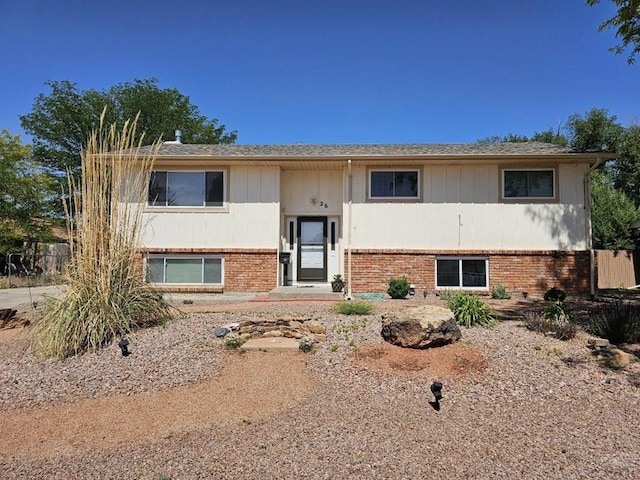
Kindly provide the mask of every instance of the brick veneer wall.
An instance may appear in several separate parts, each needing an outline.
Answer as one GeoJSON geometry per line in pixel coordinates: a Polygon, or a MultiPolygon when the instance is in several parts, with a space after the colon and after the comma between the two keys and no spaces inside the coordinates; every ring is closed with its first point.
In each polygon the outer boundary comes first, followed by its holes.
{"type": "Polygon", "coordinates": [[[180,249],[168,248],[155,248],[153,249],[144,249],[142,254],[183,254],[218,255],[224,258],[224,286],[215,285],[181,286],[169,285],[165,286],[159,285],[159,289],[163,291],[190,293],[206,292],[211,293],[220,293],[224,291],[251,292],[268,292],[277,286],[277,279],[278,265],[276,249],[236,249],[184,248],[180,249]]]}
{"type": "MultiPolygon", "coordinates": [[[[397,250],[393,251],[361,250],[353,250],[352,255],[352,292],[387,292],[389,278],[406,276],[410,283],[415,284],[418,295],[425,290],[430,293],[435,292],[435,257],[445,256],[464,257],[486,257],[489,261],[489,288],[483,292],[489,293],[494,285],[502,284],[510,294],[526,292],[535,295],[540,295],[553,286],[559,287],[572,294],[589,294],[589,251],[463,251],[437,251],[397,250]]],[[[345,253],[345,267],[348,260],[345,253]]]]}

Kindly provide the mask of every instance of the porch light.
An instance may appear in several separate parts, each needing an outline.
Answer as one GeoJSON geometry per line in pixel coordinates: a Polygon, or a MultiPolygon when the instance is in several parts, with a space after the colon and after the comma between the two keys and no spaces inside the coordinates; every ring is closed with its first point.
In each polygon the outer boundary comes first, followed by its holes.
{"type": "Polygon", "coordinates": [[[123,338],[118,344],[121,350],[122,356],[126,356],[130,355],[131,352],[128,351],[129,340],[123,338]]]}

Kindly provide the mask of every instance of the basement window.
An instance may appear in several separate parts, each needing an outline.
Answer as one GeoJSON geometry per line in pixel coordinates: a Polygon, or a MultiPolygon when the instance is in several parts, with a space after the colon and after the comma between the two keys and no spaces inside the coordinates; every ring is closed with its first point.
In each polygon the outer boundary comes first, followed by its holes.
{"type": "Polygon", "coordinates": [[[458,288],[481,289],[487,289],[488,281],[488,258],[472,258],[466,257],[462,258],[448,257],[436,258],[436,288],[458,288]]]}
{"type": "Polygon", "coordinates": [[[148,282],[157,284],[222,285],[223,281],[223,258],[212,256],[194,256],[190,255],[174,256],[150,255],[147,259],[146,278],[148,282]]]}

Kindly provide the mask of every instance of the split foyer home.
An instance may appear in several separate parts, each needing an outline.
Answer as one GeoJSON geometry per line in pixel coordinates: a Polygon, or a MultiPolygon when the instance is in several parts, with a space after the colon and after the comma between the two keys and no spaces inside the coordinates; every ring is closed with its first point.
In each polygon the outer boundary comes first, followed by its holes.
{"type": "Polygon", "coordinates": [[[406,277],[419,293],[454,288],[486,293],[499,283],[512,293],[527,292],[538,295],[554,285],[573,293],[588,293],[595,287],[587,179],[590,171],[609,157],[605,154],[580,152],[545,143],[365,145],[193,145],[177,142],[163,143],[150,177],[142,238],[146,279],[169,291],[208,292],[237,291],[263,292],[282,285],[328,284],[336,273],[345,277],[348,293],[385,292],[392,277],[406,277]]]}

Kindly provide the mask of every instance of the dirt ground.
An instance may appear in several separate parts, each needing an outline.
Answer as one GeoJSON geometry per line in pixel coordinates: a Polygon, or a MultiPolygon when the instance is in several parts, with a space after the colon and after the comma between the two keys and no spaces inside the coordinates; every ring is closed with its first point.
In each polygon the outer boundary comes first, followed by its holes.
{"type": "MultiPolygon", "coordinates": [[[[0,412],[0,443],[5,456],[26,459],[54,457],[91,450],[165,439],[188,432],[232,421],[250,422],[283,411],[314,393],[317,381],[304,370],[309,357],[297,352],[272,355],[265,362],[265,352],[227,353],[221,374],[209,381],[166,390],[127,395],[120,395],[0,412]]],[[[425,350],[404,349],[384,343],[360,346],[354,354],[357,365],[383,374],[430,378],[446,377],[457,378],[485,371],[487,363],[480,350],[463,342],[444,347],[425,350]]],[[[217,312],[251,310],[256,303],[179,306],[190,312],[217,312]]],[[[501,316],[520,315],[536,303],[515,301],[502,303],[501,316]]],[[[18,338],[21,328],[18,321],[15,328],[0,330],[0,342],[11,342],[18,338]]]]}

